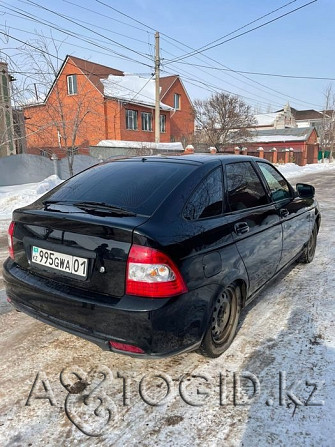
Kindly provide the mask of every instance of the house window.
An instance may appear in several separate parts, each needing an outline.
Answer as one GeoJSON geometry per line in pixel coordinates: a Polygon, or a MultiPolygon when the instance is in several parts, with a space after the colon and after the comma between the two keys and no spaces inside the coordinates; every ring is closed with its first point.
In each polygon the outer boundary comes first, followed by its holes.
{"type": "Polygon", "coordinates": [[[131,130],[137,130],[138,128],[138,112],[135,110],[126,109],[126,129],[131,130]]]}
{"type": "Polygon", "coordinates": [[[75,75],[71,75],[67,76],[67,89],[68,95],[73,95],[77,94],[77,76],[75,75]]]}
{"type": "Polygon", "coordinates": [[[166,131],[166,115],[160,115],[160,131],[161,133],[165,133],[166,131]]]}
{"type": "Polygon", "coordinates": [[[145,131],[152,131],[152,113],[142,112],[141,114],[142,126],[142,130],[145,131]]]}
{"type": "Polygon", "coordinates": [[[181,95],[179,94],[174,94],[174,109],[179,110],[180,110],[180,105],[181,95]]]}

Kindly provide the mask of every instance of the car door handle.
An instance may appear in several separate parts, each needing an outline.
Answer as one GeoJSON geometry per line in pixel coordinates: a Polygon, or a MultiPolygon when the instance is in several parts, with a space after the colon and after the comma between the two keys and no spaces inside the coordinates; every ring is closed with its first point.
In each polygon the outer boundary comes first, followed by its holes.
{"type": "Polygon", "coordinates": [[[283,217],[284,218],[288,216],[289,215],[289,211],[286,209],[284,208],[280,210],[280,217],[283,217]]]}
{"type": "Polygon", "coordinates": [[[247,223],[245,222],[241,222],[234,225],[234,232],[238,235],[244,234],[248,232],[249,232],[249,227],[247,223]]]}

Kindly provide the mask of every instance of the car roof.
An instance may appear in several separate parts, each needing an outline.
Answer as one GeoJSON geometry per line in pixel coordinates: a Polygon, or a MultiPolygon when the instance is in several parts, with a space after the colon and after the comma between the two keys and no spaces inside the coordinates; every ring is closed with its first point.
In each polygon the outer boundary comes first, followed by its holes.
{"type": "Polygon", "coordinates": [[[258,161],[263,161],[269,163],[267,160],[256,157],[244,155],[220,154],[191,154],[187,155],[161,155],[151,156],[133,157],[127,158],[127,157],[116,160],[106,160],[109,161],[152,161],[163,162],[192,164],[194,165],[209,164],[213,163],[217,164],[221,162],[224,164],[235,162],[249,161],[253,160],[258,161]]]}
{"type": "Polygon", "coordinates": [[[257,157],[250,156],[244,155],[222,154],[192,154],[188,155],[182,155],[178,157],[172,157],[177,160],[180,159],[193,161],[204,164],[212,162],[214,158],[214,160],[218,160],[225,164],[239,161],[264,160],[257,157]]]}

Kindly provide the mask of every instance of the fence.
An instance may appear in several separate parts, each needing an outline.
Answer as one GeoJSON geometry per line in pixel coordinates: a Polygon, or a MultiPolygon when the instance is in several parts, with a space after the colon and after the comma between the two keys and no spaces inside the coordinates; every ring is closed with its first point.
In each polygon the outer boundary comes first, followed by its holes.
{"type": "MultiPolygon", "coordinates": [[[[62,179],[70,177],[67,163],[67,159],[55,160],[51,160],[46,157],[36,155],[20,154],[0,158],[0,186],[8,186],[16,184],[22,184],[39,182],[51,175],[56,174],[62,179]]],[[[90,156],[80,155],[76,155],[74,158],[73,171],[77,173],[99,162],[97,159],[90,156]]]]}

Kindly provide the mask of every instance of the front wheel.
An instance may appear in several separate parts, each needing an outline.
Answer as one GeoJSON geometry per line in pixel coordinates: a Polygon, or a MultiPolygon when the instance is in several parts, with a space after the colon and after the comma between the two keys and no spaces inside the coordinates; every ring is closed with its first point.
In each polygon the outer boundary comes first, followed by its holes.
{"type": "Polygon", "coordinates": [[[236,333],[241,307],[241,291],[239,287],[234,284],[231,284],[216,298],[208,328],[199,351],[205,356],[214,358],[220,356],[225,351],[226,351],[232,342],[236,333]]]}
{"type": "Polygon", "coordinates": [[[315,224],[311,235],[306,247],[305,248],[303,252],[298,261],[301,263],[308,263],[312,262],[313,259],[315,254],[317,241],[317,228],[315,224]]]}

